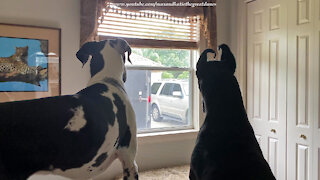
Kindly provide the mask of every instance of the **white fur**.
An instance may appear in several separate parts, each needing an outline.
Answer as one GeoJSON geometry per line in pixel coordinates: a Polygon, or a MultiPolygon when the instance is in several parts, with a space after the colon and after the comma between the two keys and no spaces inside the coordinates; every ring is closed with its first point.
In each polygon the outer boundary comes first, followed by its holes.
{"type": "Polygon", "coordinates": [[[83,107],[81,106],[79,107],[78,107],[72,110],[74,112],[74,116],[71,118],[67,124],[64,129],[69,129],[71,131],[80,131],[80,129],[81,129],[85,126],[87,122],[84,116],[84,114],[83,107]]]}
{"type": "Polygon", "coordinates": [[[123,86],[122,76],[125,69],[124,63],[121,56],[116,49],[112,48],[109,43],[106,43],[104,48],[102,49],[100,53],[102,54],[104,60],[104,65],[103,69],[92,77],[89,81],[88,86],[98,83],[104,83],[104,81],[103,81],[106,77],[115,79],[116,80],[123,86]]]}

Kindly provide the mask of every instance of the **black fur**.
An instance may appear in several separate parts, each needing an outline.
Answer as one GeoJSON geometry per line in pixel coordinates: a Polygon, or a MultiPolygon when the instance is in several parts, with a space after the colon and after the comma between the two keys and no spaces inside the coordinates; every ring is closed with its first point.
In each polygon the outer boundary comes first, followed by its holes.
{"type": "Polygon", "coordinates": [[[98,42],[88,42],[83,45],[77,53],[76,55],[78,59],[82,62],[83,65],[88,61],[90,54],[92,57],[90,64],[90,69],[91,77],[92,77],[97,73],[103,69],[104,65],[104,61],[103,57],[100,52],[105,46],[105,43],[108,41],[102,41],[98,42]]]}
{"type": "MultiPolygon", "coordinates": [[[[103,84],[96,84],[84,89],[75,95],[70,95],[14,102],[0,103],[0,180],[15,180],[26,179],[35,172],[41,170],[49,170],[58,168],[64,171],[68,169],[80,167],[89,162],[96,156],[99,149],[105,140],[106,133],[108,132],[108,127],[114,125],[116,115],[118,119],[120,127],[128,127],[126,117],[119,118],[119,113],[114,114],[112,100],[107,97],[102,96],[101,94],[108,91],[108,87],[103,84]],[[87,124],[79,131],[71,131],[65,128],[70,119],[75,115],[73,109],[82,106],[87,124]]],[[[122,101],[118,96],[114,94],[117,108],[120,113],[125,113],[125,107],[122,101]]],[[[96,159],[96,164],[91,165],[95,168],[107,158],[107,153],[96,159]]],[[[121,131],[122,134],[129,133],[121,131]]],[[[127,145],[126,141],[123,145],[127,145]]]]}
{"type": "Polygon", "coordinates": [[[197,75],[199,82],[199,87],[205,102],[207,113],[204,123],[201,128],[197,138],[196,145],[192,154],[189,179],[194,180],[274,180],[275,178],[272,173],[268,164],[264,158],[262,152],[256,139],[252,128],[248,120],[246,112],[244,107],[240,90],[237,80],[233,74],[235,71],[235,59],[227,45],[221,45],[222,53],[222,61],[207,61],[207,57],[206,53],[211,52],[216,53],[210,49],[205,50],[201,55],[197,64],[197,75]]]}
{"type": "Polygon", "coordinates": [[[223,66],[227,66],[225,68],[221,68],[227,70],[231,72],[233,74],[235,73],[236,65],[235,57],[234,56],[230,49],[226,44],[223,44],[218,47],[223,52],[221,56],[221,64],[226,64],[223,66]]]}
{"type": "Polygon", "coordinates": [[[107,159],[108,155],[106,151],[104,154],[103,152],[100,156],[99,155],[95,161],[95,164],[92,165],[92,167],[97,167],[101,165],[101,164],[107,159]]]}
{"type": "Polygon", "coordinates": [[[116,116],[119,122],[119,137],[122,137],[120,138],[119,139],[119,143],[117,148],[122,147],[129,147],[131,138],[131,132],[129,127],[127,123],[126,110],[126,108],[124,104],[120,98],[117,94],[113,94],[114,100],[115,98],[114,103],[118,109],[116,116]]]}

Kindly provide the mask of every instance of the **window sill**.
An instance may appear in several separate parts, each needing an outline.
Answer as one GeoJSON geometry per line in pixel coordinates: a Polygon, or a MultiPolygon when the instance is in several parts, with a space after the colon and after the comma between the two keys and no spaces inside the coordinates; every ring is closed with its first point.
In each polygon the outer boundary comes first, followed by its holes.
{"type": "Polygon", "coordinates": [[[194,140],[197,138],[198,130],[194,129],[189,129],[187,130],[181,130],[171,131],[161,132],[157,132],[138,134],[137,137],[138,144],[150,144],[162,142],[166,142],[184,140],[194,140]]]}

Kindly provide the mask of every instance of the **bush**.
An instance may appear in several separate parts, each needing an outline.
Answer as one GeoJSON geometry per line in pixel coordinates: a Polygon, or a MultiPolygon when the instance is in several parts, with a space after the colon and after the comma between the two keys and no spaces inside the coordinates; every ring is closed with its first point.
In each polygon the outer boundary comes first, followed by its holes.
{"type": "Polygon", "coordinates": [[[180,74],[177,78],[180,79],[188,79],[189,77],[189,72],[188,71],[184,71],[184,72],[180,74]]]}
{"type": "Polygon", "coordinates": [[[162,79],[170,79],[174,78],[174,75],[171,73],[166,71],[162,73],[162,79]]]}

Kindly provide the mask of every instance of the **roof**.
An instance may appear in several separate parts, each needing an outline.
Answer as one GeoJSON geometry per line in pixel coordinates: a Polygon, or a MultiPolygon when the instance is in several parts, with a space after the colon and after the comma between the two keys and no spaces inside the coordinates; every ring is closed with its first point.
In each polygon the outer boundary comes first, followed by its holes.
{"type": "Polygon", "coordinates": [[[130,58],[132,62],[132,64],[128,63],[125,65],[130,66],[149,66],[158,67],[162,67],[164,66],[160,63],[153,61],[150,59],[144,57],[140,55],[133,53],[130,56],[130,58]]]}

